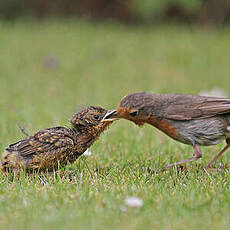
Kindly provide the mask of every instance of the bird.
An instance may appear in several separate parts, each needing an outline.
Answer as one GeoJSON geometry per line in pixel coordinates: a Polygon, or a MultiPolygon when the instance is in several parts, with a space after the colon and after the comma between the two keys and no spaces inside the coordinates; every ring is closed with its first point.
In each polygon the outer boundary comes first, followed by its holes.
{"type": "Polygon", "coordinates": [[[70,121],[71,125],[71,128],[61,127],[55,127],[42,130],[39,131],[33,135],[28,137],[8,146],[3,153],[0,167],[3,172],[18,171],[24,169],[28,172],[37,171],[53,171],[59,168],[59,166],[65,166],[68,162],[72,163],[81,155],[98,139],[100,135],[113,121],[102,121],[103,117],[108,111],[98,106],[89,106],[78,112],[74,115],[70,121]]]}
{"type": "Polygon", "coordinates": [[[181,165],[187,162],[195,161],[202,157],[201,146],[215,145],[224,140],[226,141],[226,146],[206,165],[205,169],[208,169],[230,146],[230,98],[211,97],[186,94],[156,94],[145,92],[138,92],[123,97],[115,110],[109,110],[103,120],[111,121],[122,118],[132,121],[139,126],[143,126],[145,123],[153,126],[161,131],[176,141],[192,146],[194,150],[193,157],[167,165],[162,169],[167,169],[174,166],[181,165]]]}

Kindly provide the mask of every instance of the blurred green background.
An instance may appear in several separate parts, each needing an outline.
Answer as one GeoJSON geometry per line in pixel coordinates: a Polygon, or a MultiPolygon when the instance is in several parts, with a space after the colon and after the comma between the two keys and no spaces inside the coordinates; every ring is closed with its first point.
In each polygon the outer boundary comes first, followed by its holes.
{"type": "MultiPolygon", "coordinates": [[[[37,128],[43,128],[51,124],[56,125],[66,123],[67,119],[80,107],[94,104],[103,106],[109,109],[114,108],[122,97],[127,94],[138,91],[148,91],[162,93],[172,92],[197,94],[203,90],[210,90],[214,88],[221,88],[229,93],[229,75],[230,31],[226,28],[221,30],[205,29],[181,26],[131,27],[112,22],[92,24],[86,21],[72,19],[58,20],[39,21],[39,22],[23,20],[12,22],[1,22],[0,27],[0,70],[1,88],[0,92],[2,113],[1,132],[6,133],[11,117],[18,121],[37,128]]],[[[15,129],[15,125],[10,121],[11,128],[15,129]]],[[[8,136],[3,136],[5,141],[8,136]]]]}

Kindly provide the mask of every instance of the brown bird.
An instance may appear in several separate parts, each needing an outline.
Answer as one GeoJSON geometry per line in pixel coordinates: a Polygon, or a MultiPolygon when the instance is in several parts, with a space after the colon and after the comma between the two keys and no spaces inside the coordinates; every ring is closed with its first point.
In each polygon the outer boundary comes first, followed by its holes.
{"type": "Polygon", "coordinates": [[[59,166],[65,166],[68,162],[72,163],[89,148],[105,129],[107,127],[111,124],[111,121],[107,122],[107,121],[101,122],[107,111],[100,107],[90,106],[75,114],[70,121],[72,128],[59,127],[49,128],[38,132],[16,143],[9,145],[3,154],[1,163],[0,165],[3,171],[16,171],[20,169],[25,169],[28,171],[39,170],[43,171],[46,170],[51,171],[58,168],[59,166]]]}
{"type": "Polygon", "coordinates": [[[186,159],[166,166],[163,168],[169,168],[176,165],[180,165],[184,163],[197,160],[202,157],[200,146],[217,145],[221,140],[225,139],[227,144],[223,150],[217,154],[214,158],[205,168],[209,168],[230,146],[230,98],[207,97],[203,96],[178,94],[153,94],[142,92],[128,95],[123,98],[118,105],[116,110],[108,111],[103,120],[111,121],[120,118],[124,118],[129,120],[140,126],[144,125],[146,123],[151,125],[157,128],[175,140],[193,146],[194,150],[194,154],[192,158],[186,159]]]}

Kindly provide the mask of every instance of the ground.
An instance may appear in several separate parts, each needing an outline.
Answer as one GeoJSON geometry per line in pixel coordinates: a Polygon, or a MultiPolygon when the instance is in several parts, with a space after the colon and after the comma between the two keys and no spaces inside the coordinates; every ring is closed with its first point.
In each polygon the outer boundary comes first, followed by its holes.
{"type": "MultiPolygon", "coordinates": [[[[0,22],[0,106],[1,110],[0,121],[0,152],[2,153],[5,147],[23,137],[17,126],[21,125],[30,133],[53,126],[66,125],[74,112],[86,105],[100,105],[111,110],[123,96],[131,92],[146,91],[162,93],[170,92],[197,94],[201,91],[218,87],[230,95],[230,70],[229,66],[230,40],[230,28],[217,29],[211,28],[187,28],[180,26],[143,27],[123,26],[112,22],[105,24],[92,24],[77,20],[51,20],[41,23],[22,20],[18,22],[0,22]]],[[[22,173],[19,179],[11,174],[7,177],[0,173],[0,229],[107,229],[221,229],[230,229],[230,199],[230,178],[228,169],[219,171],[205,171],[201,168],[212,159],[215,153],[223,147],[224,143],[211,147],[202,148],[203,158],[195,164],[188,164],[183,172],[172,169],[167,172],[159,171],[162,165],[189,157],[192,153],[192,148],[174,141],[150,126],[145,126],[141,129],[125,120],[113,124],[91,148],[93,154],[87,157],[83,157],[58,174],[37,176],[32,179],[22,173]],[[140,198],[144,204],[139,208],[126,208],[125,199],[133,196],[140,198]]],[[[229,151],[218,162],[224,164],[230,163],[229,151]]]]}

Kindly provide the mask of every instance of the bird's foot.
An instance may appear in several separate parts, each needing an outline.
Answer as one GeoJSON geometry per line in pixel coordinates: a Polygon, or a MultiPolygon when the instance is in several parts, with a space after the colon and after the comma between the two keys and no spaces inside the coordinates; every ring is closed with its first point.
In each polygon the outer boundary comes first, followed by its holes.
{"type": "Polygon", "coordinates": [[[199,158],[195,156],[194,157],[180,161],[170,164],[167,165],[163,167],[163,170],[169,169],[169,168],[177,166],[180,166],[185,163],[198,160],[199,158]]]}

